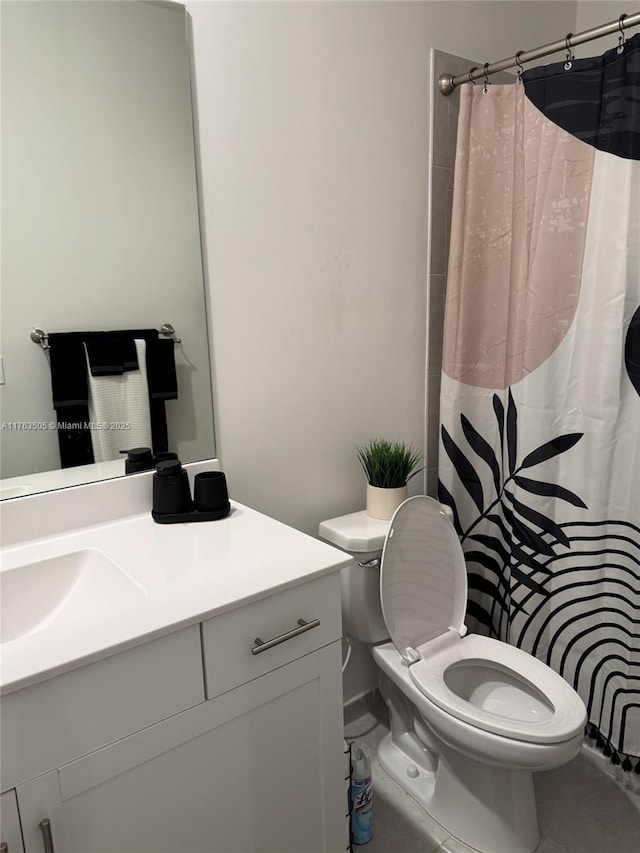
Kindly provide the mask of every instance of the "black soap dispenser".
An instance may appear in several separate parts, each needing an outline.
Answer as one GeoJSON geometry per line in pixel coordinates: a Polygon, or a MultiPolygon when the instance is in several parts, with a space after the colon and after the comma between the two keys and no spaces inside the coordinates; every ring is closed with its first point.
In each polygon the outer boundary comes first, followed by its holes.
{"type": "Polygon", "coordinates": [[[120,453],[128,455],[125,461],[125,475],[138,473],[154,469],[158,462],[168,460],[178,460],[176,452],[161,452],[154,454],[150,448],[146,447],[139,447],[126,450],[121,450],[120,453]]]}
{"type": "Polygon", "coordinates": [[[147,447],[138,447],[123,451],[120,453],[126,453],[127,457],[125,461],[125,475],[133,474],[153,469],[155,466],[155,460],[151,449],[147,447]]]}
{"type": "Polygon", "coordinates": [[[153,492],[152,515],[155,521],[162,523],[174,523],[186,520],[184,516],[192,511],[192,502],[188,477],[187,473],[178,459],[159,462],[156,466],[156,472],[153,477],[153,492]]]}

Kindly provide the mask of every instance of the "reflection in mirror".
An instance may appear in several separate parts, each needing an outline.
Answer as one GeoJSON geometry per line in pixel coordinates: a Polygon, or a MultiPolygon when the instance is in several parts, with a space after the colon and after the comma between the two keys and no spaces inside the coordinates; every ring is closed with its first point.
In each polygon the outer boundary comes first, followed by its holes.
{"type": "Polygon", "coordinates": [[[214,457],[212,400],[198,212],[185,7],[175,3],[96,0],[88,2],[2,0],[2,249],[0,496],[9,497],[124,474],[123,450],[137,445],[175,451],[184,463],[214,457]],[[73,423],[71,441],[80,441],[82,452],[70,452],[61,423],[73,423]],[[29,337],[34,326],[49,336],[44,348],[29,337]],[[157,417],[166,418],[166,446],[158,440],[157,417]],[[173,326],[180,343],[158,332],[165,323],[173,326]],[[75,336],[61,333],[82,333],[79,346],[68,346],[75,336]],[[102,337],[87,339],[87,332],[108,332],[102,337]],[[80,389],[69,378],[81,374],[80,389]]]}

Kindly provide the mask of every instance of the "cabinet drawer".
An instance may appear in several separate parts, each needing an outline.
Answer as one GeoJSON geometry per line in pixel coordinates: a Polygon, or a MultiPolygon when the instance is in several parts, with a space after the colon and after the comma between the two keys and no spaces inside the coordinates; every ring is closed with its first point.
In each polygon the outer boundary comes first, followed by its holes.
{"type": "Polygon", "coordinates": [[[341,616],[339,574],[333,573],[213,618],[202,624],[203,648],[207,696],[209,699],[313,651],[341,637],[341,616]],[[267,646],[262,651],[255,639],[259,639],[267,646]]]}
{"type": "Polygon", "coordinates": [[[11,787],[204,701],[204,690],[199,626],[195,625],[2,697],[1,735],[2,739],[2,787],[11,787]]]}

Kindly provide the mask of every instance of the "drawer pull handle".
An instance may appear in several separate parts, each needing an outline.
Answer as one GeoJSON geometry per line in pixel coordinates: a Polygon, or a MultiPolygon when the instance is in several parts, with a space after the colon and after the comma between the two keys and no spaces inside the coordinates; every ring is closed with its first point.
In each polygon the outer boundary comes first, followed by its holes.
{"type": "Polygon", "coordinates": [[[0,845],[0,853],[9,853],[9,851],[8,844],[5,842],[1,842],[0,845]]]}
{"type": "Polygon", "coordinates": [[[298,619],[298,627],[280,635],[275,637],[268,641],[264,641],[259,638],[254,638],[255,645],[251,650],[252,655],[256,655],[290,639],[319,626],[321,620],[315,619],[308,622],[302,619],[298,619]]]}
{"type": "Polygon", "coordinates": [[[39,826],[41,830],[43,838],[44,853],[55,853],[54,848],[51,827],[50,820],[46,818],[40,822],[39,826]]]}

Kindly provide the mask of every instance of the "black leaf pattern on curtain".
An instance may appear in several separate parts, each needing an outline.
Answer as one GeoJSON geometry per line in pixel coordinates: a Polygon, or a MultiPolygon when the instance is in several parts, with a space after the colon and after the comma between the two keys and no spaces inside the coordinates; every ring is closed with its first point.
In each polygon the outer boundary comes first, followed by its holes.
{"type": "MultiPolygon", "coordinates": [[[[481,434],[465,414],[460,415],[461,430],[472,452],[489,470],[495,495],[491,501],[491,487],[483,487],[481,469],[476,469],[472,459],[451,436],[443,424],[441,428],[442,444],[460,482],[476,507],[477,513],[464,530],[459,508],[452,495],[442,482],[438,483],[438,499],[452,509],[455,527],[463,543],[478,543],[484,550],[466,548],[465,557],[468,563],[480,567],[490,574],[492,581],[470,569],[469,577],[479,591],[487,591],[487,582],[492,587],[494,598],[491,613],[481,607],[475,607],[475,617],[490,630],[494,630],[496,603],[509,624],[509,610],[514,607],[513,596],[519,587],[543,597],[547,595],[541,581],[552,573],[543,560],[558,557],[558,548],[569,549],[571,545],[569,538],[560,525],[533,505],[531,501],[541,497],[561,500],[585,510],[587,506],[580,497],[559,483],[522,476],[522,470],[534,468],[570,450],[582,437],[583,433],[569,433],[552,438],[525,454],[518,465],[518,410],[509,387],[506,410],[498,394],[492,395],[492,405],[498,426],[500,458],[489,439],[481,434]],[[496,535],[475,532],[482,521],[496,527],[496,535]],[[501,468],[506,452],[507,468],[501,468]],[[514,486],[520,490],[517,498],[513,492],[514,486]]],[[[525,611],[526,600],[515,609],[525,611]]]]}
{"type": "Polygon", "coordinates": [[[501,476],[500,467],[498,461],[491,445],[485,440],[464,415],[461,415],[461,423],[464,434],[469,444],[476,453],[481,458],[485,461],[492,471],[496,492],[499,492],[501,483],[501,476]]]}
{"type": "Polygon", "coordinates": [[[527,455],[520,466],[522,468],[528,468],[542,463],[555,456],[567,451],[577,443],[583,434],[581,433],[570,433],[553,439],[545,443],[527,455]]]}
{"type": "Polygon", "coordinates": [[[508,404],[506,422],[506,430],[508,450],[509,472],[512,476],[516,465],[517,445],[517,411],[513,397],[510,388],[508,394],[508,404]]]}
{"type": "Polygon", "coordinates": [[[447,453],[453,464],[464,487],[467,491],[476,505],[482,515],[484,506],[484,499],[482,485],[479,477],[473,466],[462,451],[451,437],[443,425],[441,431],[443,444],[447,453]]]}
{"type": "Polygon", "coordinates": [[[492,550],[497,553],[502,562],[503,565],[509,562],[509,554],[502,540],[492,536],[478,534],[469,536],[470,540],[478,542],[488,549],[492,550]]]}
{"type": "Polygon", "coordinates": [[[455,500],[450,493],[442,483],[441,481],[438,481],[438,499],[440,502],[449,506],[452,511],[455,530],[460,537],[462,534],[462,528],[455,500]]]}
{"type": "Polygon", "coordinates": [[[521,563],[532,569],[533,571],[542,573],[543,575],[550,576],[551,572],[548,567],[539,561],[534,555],[527,552],[516,543],[513,543],[512,548],[512,555],[521,563]]]}
{"type": "Polygon", "coordinates": [[[576,495],[572,492],[556,484],[531,480],[527,478],[519,476],[514,476],[515,483],[523,489],[533,494],[544,496],[549,496],[561,499],[575,506],[582,508],[587,508],[585,503],[576,495]]]}
{"type": "Polygon", "coordinates": [[[511,528],[510,539],[515,534],[516,540],[529,547],[533,550],[540,553],[551,556],[555,554],[551,543],[547,542],[541,534],[518,519],[507,505],[503,502],[501,506],[502,513],[505,519],[511,528]]]}
{"type": "Polygon", "coordinates": [[[513,494],[505,489],[504,494],[506,498],[512,505],[516,513],[522,518],[541,528],[544,532],[549,534],[556,542],[569,548],[569,540],[559,526],[551,519],[534,509],[518,501],[513,494]]]}
{"type": "Polygon", "coordinates": [[[494,394],[492,400],[493,407],[496,417],[499,431],[500,441],[501,458],[504,458],[504,408],[500,399],[497,394],[494,394]]]}

